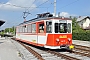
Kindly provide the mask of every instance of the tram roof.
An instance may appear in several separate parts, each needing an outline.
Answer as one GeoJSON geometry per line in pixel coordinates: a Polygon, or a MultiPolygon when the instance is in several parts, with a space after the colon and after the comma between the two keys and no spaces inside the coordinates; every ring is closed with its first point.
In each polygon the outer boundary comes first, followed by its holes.
{"type": "Polygon", "coordinates": [[[0,26],[4,24],[5,22],[6,21],[0,20],[0,26]]]}
{"type": "Polygon", "coordinates": [[[28,23],[37,21],[44,20],[56,19],[67,20],[72,20],[69,18],[67,18],[63,17],[65,18],[59,17],[47,17],[43,18],[35,18],[24,22],[19,24],[20,25],[28,23]]]}

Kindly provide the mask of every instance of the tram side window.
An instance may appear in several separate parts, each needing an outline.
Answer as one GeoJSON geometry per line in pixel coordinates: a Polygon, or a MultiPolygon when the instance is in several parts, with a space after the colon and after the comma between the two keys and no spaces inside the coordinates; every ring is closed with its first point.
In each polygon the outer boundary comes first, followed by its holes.
{"type": "Polygon", "coordinates": [[[22,27],[18,29],[22,30],[19,32],[23,32],[23,27],[21,26],[22,27]]]}
{"type": "Polygon", "coordinates": [[[46,32],[48,33],[52,33],[52,22],[48,22],[47,20],[46,25],[46,32]]]}
{"type": "Polygon", "coordinates": [[[40,23],[39,26],[39,33],[44,33],[44,23],[40,23]]]}
{"type": "Polygon", "coordinates": [[[31,27],[32,25],[30,23],[27,27],[27,32],[31,33],[31,27]]]}
{"type": "Polygon", "coordinates": [[[21,26],[21,32],[23,32],[23,26],[21,26]]]}
{"type": "Polygon", "coordinates": [[[27,25],[24,26],[25,32],[27,32],[27,25]]]}
{"type": "Polygon", "coordinates": [[[32,24],[32,33],[36,33],[36,24],[34,24],[36,23],[32,24]]]}
{"type": "Polygon", "coordinates": [[[21,25],[19,28],[19,32],[21,32],[22,28],[21,30],[21,25]]]}
{"type": "Polygon", "coordinates": [[[21,30],[21,25],[19,28],[19,32],[21,32],[22,28],[21,30]]]}
{"type": "Polygon", "coordinates": [[[71,33],[71,23],[68,23],[67,27],[69,27],[67,29],[68,33],[71,33]]]}
{"type": "Polygon", "coordinates": [[[22,26],[22,32],[25,32],[24,26],[22,26]]]}

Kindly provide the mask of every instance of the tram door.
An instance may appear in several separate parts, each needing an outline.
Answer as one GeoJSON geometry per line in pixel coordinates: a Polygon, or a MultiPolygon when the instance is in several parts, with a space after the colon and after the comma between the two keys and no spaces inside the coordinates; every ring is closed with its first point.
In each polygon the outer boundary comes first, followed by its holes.
{"type": "Polygon", "coordinates": [[[38,33],[44,33],[44,22],[41,22],[38,24],[39,28],[38,33]]]}
{"type": "Polygon", "coordinates": [[[40,21],[42,22],[38,22],[38,25],[37,30],[38,28],[37,32],[38,30],[37,37],[37,43],[41,44],[45,43],[43,42],[44,40],[43,41],[44,37],[43,39],[45,32],[45,26],[44,21],[40,21]]]}

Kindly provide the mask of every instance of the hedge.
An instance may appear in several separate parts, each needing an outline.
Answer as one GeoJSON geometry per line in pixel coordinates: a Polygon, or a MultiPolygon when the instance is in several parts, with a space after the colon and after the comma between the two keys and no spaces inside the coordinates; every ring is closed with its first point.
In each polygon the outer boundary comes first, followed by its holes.
{"type": "Polygon", "coordinates": [[[74,41],[75,40],[81,40],[86,41],[90,41],[90,33],[73,33],[72,37],[74,41]]]}

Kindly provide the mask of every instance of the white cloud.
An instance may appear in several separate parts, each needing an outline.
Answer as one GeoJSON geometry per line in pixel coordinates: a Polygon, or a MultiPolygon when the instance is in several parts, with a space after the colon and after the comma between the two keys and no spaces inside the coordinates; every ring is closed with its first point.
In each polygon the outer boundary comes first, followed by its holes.
{"type": "Polygon", "coordinates": [[[62,12],[61,11],[60,16],[69,17],[70,15],[70,14],[66,12],[62,12]]]}
{"type": "MultiPolygon", "coordinates": [[[[34,0],[9,0],[8,2],[2,4],[0,4],[0,10],[14,10],[15,11],[15,10],[23,10],[23,8],[20,7],[21,5],[22,7],[31,7],[31,5],[32,5],[32,7],[37,7],[36,4],[33,4],[33,5],[32,4],[34,2],[34,0]],[[17,8],[16,6],[18,6],[17,8]],[[14,5],[16,5],[14,6],[14,5]]],[[[40,2],[44,2],[48,0],[39,0],[40,2]]],[[[29,8],[29,10],[33,8],[29,8]]],[[[25,8],[24,8],[25,9],[25,8]]]]}
{"type": "Polygon", "coordinates": [[[72,16],[76,16],[78,15],[67,13],[69,12],[62,12],[61,11],[60,16],[68,17],[72,16]]]}
{"type": "MultiPolygon", "coordinates": [[[[67,13],[69,12],[61,12],[59,15],[61,16],[68,17],[72,16],[76,16],[78,15],[67,13]]],[[[55,16],[54,12],[53,14],[52,12],[53,16],[55,16]]],[[[56,17],[58,17],[58,13],[57,15],[56,13],[56,17]]]]}

